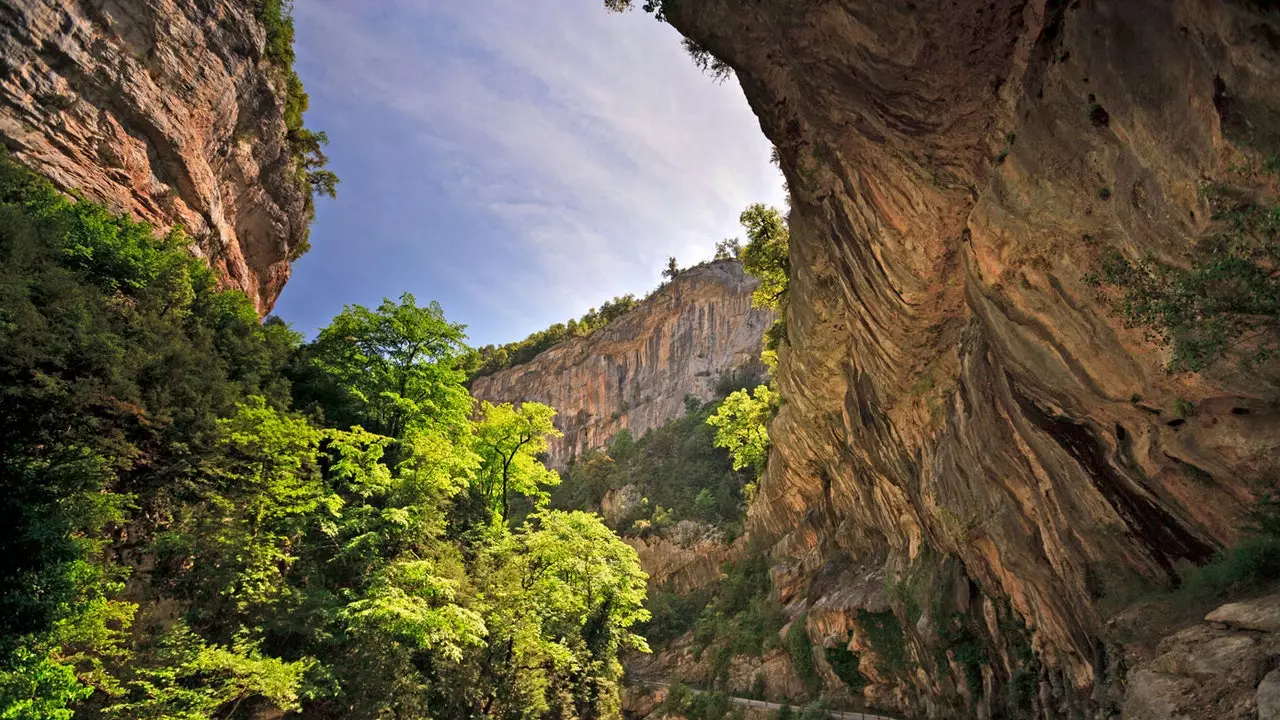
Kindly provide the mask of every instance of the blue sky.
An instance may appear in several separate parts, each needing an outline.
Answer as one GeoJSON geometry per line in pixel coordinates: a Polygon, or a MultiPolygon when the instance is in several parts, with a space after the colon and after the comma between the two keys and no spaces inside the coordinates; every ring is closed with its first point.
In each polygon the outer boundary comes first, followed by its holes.
{"type": "Polygon", "coordinates": [[[769,161],[769,146],[734,79],[719,85],[693,67],[673,29],[638,11],[619,16],[605,11],[601,0],[303,0],[295,5],[299,70],[312,100],[307,125],[329,133],[331,165],[342,179],[337,200],[320,198],[310,253],[300,260],[274,311],[309,336],[347,304],[371,305],[409,290],[421,301],[439,300],[451,320],[466,323],[474,345],[517,339],[625,292],[644,293],[656,285],[668,255],[687,265],[710,257],[716,240],[740,234],[736,215],[750,202],[782,203],[781,177],[769,161]]]}

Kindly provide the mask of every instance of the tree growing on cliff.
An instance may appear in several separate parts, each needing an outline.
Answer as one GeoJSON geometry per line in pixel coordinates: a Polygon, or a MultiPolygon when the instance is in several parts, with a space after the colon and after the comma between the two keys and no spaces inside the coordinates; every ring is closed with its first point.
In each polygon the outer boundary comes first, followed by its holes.
{"type": "Polygon", "coordinates": [[[680,270],[675,257],[669,257],[667,265],[662,272],[662,276],[667,282],[674,280],[679,275],[680,270]]]}
{"type": "Polygon", "coordinates": [[[778,395],[767,385],[759,385],[750,394],[745,390],[738,390],[728,396],[715,414],[708,418],[707,423],[717,428],[715,445],[726,449],[732,457],[734,470],[750,468],[758,474],[763,471],[769,448],[769,437],[767,425],[777,411],[778,395]]]}
{"type": "MultiPolygon", "coordinates": [[[[1096,270],[1085,277],[1098,288],[1127,326],[1143,330],[1149,338],[1170,350],[1166,368],[1170,373],[1204,371],[1225,357],[1235,357],[1255,367],[1273,359],[1280,344],[1280,221],[1280,205],[1256,201],[1253,193],[1215,182],[1202,188],[1201,195],[1210,207],[1214,224],[1209,233],[1198,241],[1185,264],[1174,264],[1151,256],[1132,258],[1113,251],[1104,254],[1096,270]]],[[[1268,170],[1272,165],[1264,164],[1263,173],[1280,175],[1280,170],[1268,170]]]]}
{"type": "Polygon", "coordinates": [[[716,243],[714,257],[715,260],[726,260],[740,257],[742,250],[742,245],[740,240],[736,238],[727,238],[716,243]]]}
{"type": "Polygon", "coordinates": [[[781,309],[787,291],[789,274],[789,233],[786,220],[776,208],[757,203],[746,208],[740,215],[740,222],[747,233],[747,243],[742,249],[740,256],[745,271],[758,279],[759,285],[753,294],[753,303],[757,308],[781,309]]]}

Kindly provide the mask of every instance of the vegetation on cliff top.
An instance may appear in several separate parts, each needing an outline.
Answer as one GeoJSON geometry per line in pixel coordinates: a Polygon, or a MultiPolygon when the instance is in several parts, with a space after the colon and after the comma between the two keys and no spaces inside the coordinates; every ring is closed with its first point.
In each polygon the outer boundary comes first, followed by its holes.
{"type": "Polygon", "coordinates": [[[468,353],[460,328],[408,295],[374,309],[349,307],[309,346],[278,320],[261,323],[242,293],[220,290],[208,266],[189,255],[180,233],[156,241],[151,228],[87,202],[70,202],[24,168],[0,158],[0,508],[11,523],[0,541],[0,717],[22,720],[179,717],[192,720],[301,712],[310,717],[617,717],[620,650],[646,647],[636,628],[644,619],[645,579],[635,553],[591,514],[546,509],[546,493],[557,478],[535,460],[549,430],[550,408],[489,406],[475,419],[461,364],[468,353]],[[502,521],[512,495],[532,508],[520,524],[502,521]]]}
{"type": "MultiPolygon", "coordinates": [[[[294,49],[295,28],[292,14],[293,0],[257,0],[257,17],[264,27],[266,38],[264,52],[266,59],[278,69],[280,89],[283,95],[286,136],[294,161],[297,179],[305,194],[309,218],[314,214],[314,195],[319,194],[334,198],[339,180],[336,174],[327,168],[328,158],[323,149],[328,143],[328,137],[323,131],[314,131],[305,127],[303,117],[309,106],[309,98],[294,67],[296,57],[294,49]]],[[[310,248],[305,240],[292,250],[290,260],[296,260],[310,248]]]]}
{"type": "Polygon", "coordinates": [[[490,375],[506,368],[526,363],[543,352],[566,340],[579,337],[587,337],[638,306],[642,300],[637,300],[634,295],[626,294],[605,302],[599,309],[592,308],[580,318],[569,320],[565,323],[557,323],[544,330],[535,332],[522,340],[501,345],[487,345],[480,348],[471,373],[472,378],[490,375]]]}

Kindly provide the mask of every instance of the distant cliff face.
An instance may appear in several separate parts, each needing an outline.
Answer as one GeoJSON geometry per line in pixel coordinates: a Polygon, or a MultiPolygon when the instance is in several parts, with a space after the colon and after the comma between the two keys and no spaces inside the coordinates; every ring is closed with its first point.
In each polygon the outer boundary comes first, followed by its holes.
{"type": "Polygon", "coordinates": [[[304,195],[294,180],[276,74],[263,57],[265,35],[252,0],[3,0],[0,7],[0,137],[15,155],[58,185],[165,229],[181,223],[228,285],[244,290],[264,313],[270,309],[288,277],[290,251],[305,239],[308,220],[304,195]]]}
{"type": "Polygon", "coordinates": [[[1280,477],[1280,397],[1274,382],[1226,363],[1202,375],[1168,375],[1163,350],[1113,316],[1085,277],[1107,251],[1180,263],[1211,229],[1211,211],[1200,189],[1209,181],[1239,182],[1274,198],[1277,181],[1238,172],[1261,157],[1280,156],[1280,21],[1274,3],[1207,0],[963,0],[945,3],[881,0],[704,0],[664,3],[669,22],[733,68],[778,155],[792,191],[790,306],[777,381],[785,403],[771,430],[773,453],[750,517],[749,532],[773,546],[775,579],[795,614],[805,610],[815,644],[845,644],[863,655],[869,699],[930,717],[1100,717],[1117,705],[1132,647],[1108,623],[1108,610],[1175,581],[1176,571],[1235,541],[1253,486],[1280,477]],[[891,612],[902,663],[886,662],[863,614],[891,612]]]}
{"type": "Polygon", "coordinates": [[[687,394],[708,400],[719,377],[735,371],[764,373],[759,358],[763,332],[772,321],[772,313],[751,307],[751,293],[755,285],[736,261],[719,261],[687,270],[648,298],[639,307],[586,338],[570,340],[542,353],[530,362],[474,381],[473,396],[493,402],[535,401],[551,405],[558,410],[557,425],[565,435],[553,443],[549,453],[550,466],[563,468],[571,456],[605,444],[619,429],[628,428],[636,437],[684,413],[687,394]]]}

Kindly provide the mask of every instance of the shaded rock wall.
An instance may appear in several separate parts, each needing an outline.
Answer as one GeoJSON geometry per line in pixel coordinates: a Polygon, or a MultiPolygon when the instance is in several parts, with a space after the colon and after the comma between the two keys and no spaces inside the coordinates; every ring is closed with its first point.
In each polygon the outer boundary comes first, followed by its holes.
{"type": "Polygon", "coordinates": [[[551,443],[549,465],[562,468],[574,454],[602,445],[621,429],[628,428],[636,437],[685,413],[684,397],[691,394],[704,400],[711,397],[718,377],[737,371],[764,374],[759,358],[763,333],[772,321],[772,313],[751,307],[751,294],[756,282],[744,274],[737,261],[716,261],[684,271],[674,281],[656,291],[636,309],[589,336],[568,341],[542,353],[529,362],[474,381],[472,395],[495,403],[533,401],[549,404],[558,410],[557,425],[565,436],[551,443]]]}
{"type": "Polygon", "coordinates": [[[250,0],[3,0],[0,13],[0,138],[15,156],[51,179],[58,186],[164,228],[181,223],[228,285],[245,291],[263,313],[269,311],[288,277],[290,251],[305,240],[308,220],[305,197],[294,180],[276,72],[263,58],[265,34],[250,0]]]}
{"type": "Polygon", "coordinates": [[[1106,250],[1179,262],[1210,227],[1210,210],[1198,192],[1205,182],[1226,179],[1274,194],[1274,179],[1241,177],[1230,168],[1280,153],[1280,21],[1272,3],[1201,0],[1005,0],[939,3],[887,0],[702,0],[666,3],[669,22],[734,68],[765,134],[776,144],[792,194],[791,296],[778,381],[785,403],[771,430],[775,447],[748,525],[754,537],[772,543],[777,584],[794,611],[835,608],[845,619],[810,617],[815,643],[847,642],[874,655],[867,641],[843,636],[861,609],[889,609],[900,619],[911,662],[895,673],[874,672],[866,694],[884,705],[934,717],[1104,717],[1116,703],[1105,689],[1119,674],[1102,609],[1135,591],[1172,585],[1178,570],[1233,542],[1254,483],[1274,480],[1280,460],[1280,393],[1267,375],[1224,365],[1205,375],[1168,376],[1163,351],[1117,321],[1083,279],[1106,250]],[[818,583],[833,557],[846,558],[845,582],[818,583]],[[1179,398],[1195,404],[1190,418],[1174,417],[1179,398]]]}

